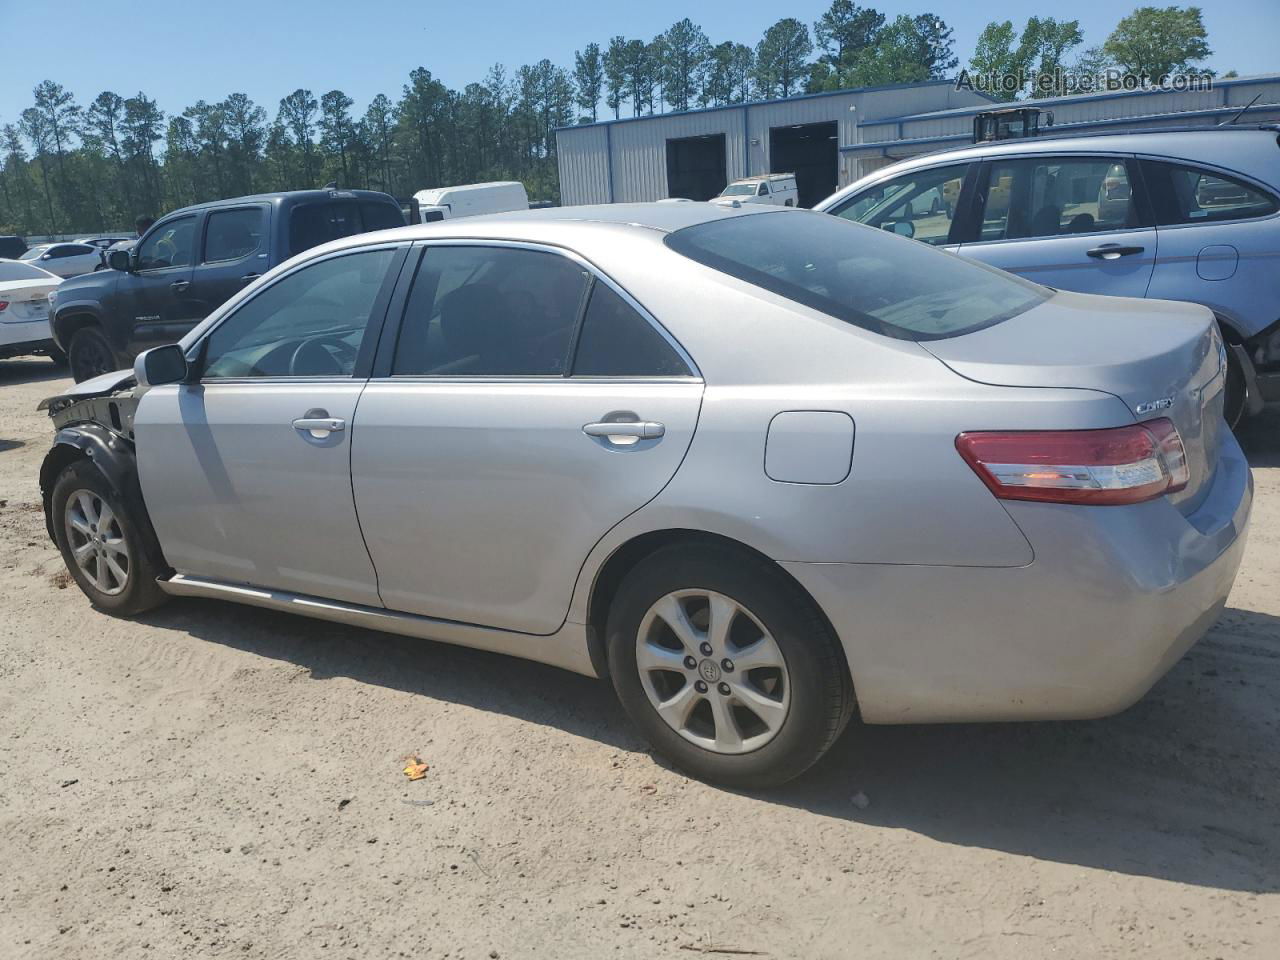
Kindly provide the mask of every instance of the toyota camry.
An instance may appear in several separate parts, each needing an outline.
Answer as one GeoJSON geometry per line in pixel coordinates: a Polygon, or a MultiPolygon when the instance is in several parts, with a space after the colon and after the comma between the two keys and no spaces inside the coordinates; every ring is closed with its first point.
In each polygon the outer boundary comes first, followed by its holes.
{"type": "Polygon", "coordinates": [[[1243,551],[1253,485],[1244,456],[1222,418],[1225,353],[1210,311],[1188,304],[1061,293],[895,235],[806,210],[663,203],[558,209],[463,219],[344,238],[283,263],[231,299],[181,341],[144,352],[131,371],[98,377],[46,402],[58,432],[41,474],[48,526],[75,581],[98,609],[131,616],[175,595],[209,597],[496,651],[611,680],[625,711],[658,751],[695,776],[730,785],[768,785],[799,775],[829,748],[855,712],[868,724],[1101,717],[1131,705],[1208,629],[1224,605],[1243,551]]]}

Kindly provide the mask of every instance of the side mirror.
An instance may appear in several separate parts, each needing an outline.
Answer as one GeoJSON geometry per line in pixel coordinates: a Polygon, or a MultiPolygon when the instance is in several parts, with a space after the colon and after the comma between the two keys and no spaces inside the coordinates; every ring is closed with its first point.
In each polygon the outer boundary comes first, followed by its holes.
{"type": "Polygon", "coordinates": [[[124,272],[129,272],[130,268],[130,255],[129,251],[124,250],[108,251],[106,258],[108,266],[112,269],[124,272]]]}
{"type": "Polygon", "coordinates": [[[915,233],[914,224],[909,220],[898,220],[885,225],[887,229],[896,234],[908,238],[913,238],[915,233]]]}
{"type": "Polygon", "coordinates": [[[134,363],[134,373],[139,386],[146,387],[185,381],[188,373],[188,363],[182,348],[177,344],[169,344],[147,350],[138,355],[134,363]]]}

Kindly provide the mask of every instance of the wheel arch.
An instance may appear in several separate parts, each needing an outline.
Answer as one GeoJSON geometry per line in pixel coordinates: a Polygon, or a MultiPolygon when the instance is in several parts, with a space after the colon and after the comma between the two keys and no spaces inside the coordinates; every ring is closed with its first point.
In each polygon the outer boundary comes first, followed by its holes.
{"type": "Polygon", "coordinates": [[[658,550],[679,544],[692,546],[711,545],[766,563],[806,598],[836,639],[854,691],[855,705],[857,696],[856,688],[839,633],[825,611],[813,596],[791,573],[762,551],[734,538],[702,530],[686,528],[662,528],[639,533],[617,546],[596,570],[587,599],[587,640],[591,661],[599,676],[608,677],[605,630],[609,609],[622,581],[635,566],[658,550]]]}
{"type": "Polygon", "coordinates": [[[72,338],[76,332],[88,326],[98,326],[110,340],[95,303],[71,303],[59,309],[51,321],[51,330],[55,343],[65,354],[68,350],[72,338]]]}
{"type": "Polygon", "coordinates": [[[41,464],[39,480],[48,536],[56,543],[52,504],[53,492],[59,478],[67,468],[78,462],[91,462],[126,504],[137,511],[144,546],[159,570],[171,570],[164,557],[143,499],[138,478],[135,451],[132,443],[99,423],[83,422],[62,427],[55,436],[54,443],[41,464]]]}

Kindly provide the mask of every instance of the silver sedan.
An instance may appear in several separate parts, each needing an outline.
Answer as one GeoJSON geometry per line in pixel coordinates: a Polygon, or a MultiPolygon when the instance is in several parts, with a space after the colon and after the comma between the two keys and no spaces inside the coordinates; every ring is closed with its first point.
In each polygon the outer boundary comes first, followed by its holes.
{"type": "Polygon", "coordinates": [[[107,374],[47,402],[59,433],[41,474],[49,525],[73,577],[98,608],[131,615],[174,595],[213,597],[512,654],[612,680],[624,709],[656,749],[694,775],[730,785],[766,785],[797,776],[827,751],[855,711],[869,724],[1104,716],[1137,700],[1212,623],[1226,599],[1243,551],[1253,484],[1244,456],[1222,419],[1224,351],[1210,312],[1201,306],[1061,293],[884,232],[804,210],[686,203],[573,208],[458,220],[346,238],[284,263],[224,305],[182,341],[140,355],[132,374],[107,374]]]}

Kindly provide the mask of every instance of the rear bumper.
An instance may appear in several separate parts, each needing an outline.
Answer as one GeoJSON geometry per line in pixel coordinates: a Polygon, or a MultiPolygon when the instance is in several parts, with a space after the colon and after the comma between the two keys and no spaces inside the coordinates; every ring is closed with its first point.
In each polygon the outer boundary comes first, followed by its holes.
{"type": "Polygon", "coordinates": [[[46,318],[31,321],[7,322],[0,323],[0,357],[9,357],[20,356],[39,351],[46,352],[54,346],[49,322],[46,318]]]}
{"type": "Polygon", "coordinates": [[[1164,498],[1132,507],[1088,507],[1008,502],[1009,511],[1035,548],[1035,561],[1019,568],[787,563],[782,565],[807,588],[830,618],[845,648],[863,718],[871,723],[898,723],[1091,718],[1121,711],[1137,700],[1213,625],[1224,605],[1240,564],[1252,501],[1252,477],[1243,454],[1230,431],[1225,431],[1212,489],[1192,515],[1184,516],[1164,498]]]}

